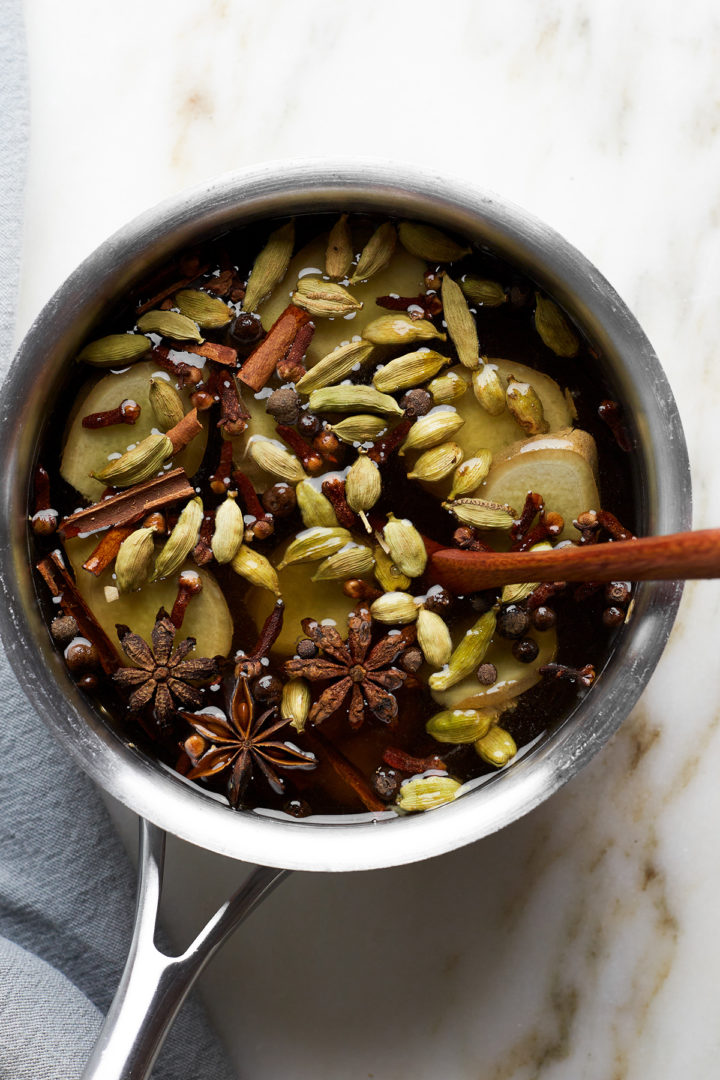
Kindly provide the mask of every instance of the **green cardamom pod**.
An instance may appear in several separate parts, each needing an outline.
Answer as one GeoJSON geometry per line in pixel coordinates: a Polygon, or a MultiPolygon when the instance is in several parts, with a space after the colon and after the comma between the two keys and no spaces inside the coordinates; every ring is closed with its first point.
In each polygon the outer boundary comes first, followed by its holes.
{"type": "Polygon", "coordinates": [[[363,385],[342,384],[338,386],[323,387],[310,393],[309,404],[311,412],[355,412],[360,410],[387,415],[403,416],[403,410],[392,396],[378,392],[374,387],[363,385]]]}
{"type": "Polygon", "coordinates": [[[374,441],[387,431],[387,421],[381,417],[370,415],[359,414],[345,419],[334,425],[329,425],[329,429],[342,441],[351,445],[374,441]]]}
{"type": "Polygon", "coordinates": [[[423,348],[417,351],[395,358],[377,370],[373,378],[373,385],[381,392],[393,393],[408,388],[416,388],[438,373],[441,368],[451,362],[449,358],[431,349],[423,348]]]}
{"type": "Polygon", "coordinates": [[[308,394],[314,390],[338,383],[352,372],[359,369],[374,351],[374,346],[363,340],[356,340],[340,346],[335,349],[320,360],[297,381],[295,388],[299,393],[308,394]]]}
{"type": "Polygon", "coordinates": [[[449,474],[463,460],[464,454],[462,449],[457,443],[450,441],[426,451],[419,456],[412,470],[408,472],[408,478],[416,479],[422,482],[433,483],[441,480],[449,474]]]}
{"type": "Polygon", "coordinates": [[[435,227],[419,223],[405,221],[400,224],[398,228],[399,237],[402,244],[409,253],[428,262],[435,263],[447,263],[456,261],[471,253],[472,249],[468,246],[462,246],[435,227]]]}
{"type": "Polygon", "coordinates": [[[329,499],[308,480],[302,480],[295,489],[297,503],[305,528],[320,527],[336,528],[339,524],[333,506],[329,499]]]}
{"type": "Polygon", "coordinates": [[[313,582],[325,580],[341,580],[358,577],[371,571],[374,565],[374,559],[371,549],[366,546],[352,542],[347,544],[320,564],[311,579],[313,582]]]}
{"type": "Polygon", "coordinates": [[[433,398],[434,404],[450,404],[464,395],[468,388],[468,383],[454,371],[450,371],[433,379],[426,388],[433,398]]]}
{"type": "Polygon", "coordinates": [[[411,578],[400,571],[393,561],[391,557],[378,543],[374,548],[375,563],[374,572],[377,580],[384,592],[389,593],[398,591],[402,592],[408,589],[411,583],[411,578]]]}
{"type": "Polygon", "coordinates": [[[159,426],[164,431],[171,429],[183,419],[185,412],[183,401],[175,387],[167,380],[161,377],[154,377],[150,379],[149,400],[159,426]]]}
{"type": "Polygon", "coordinates": [[[505,390],[499,377],[497,365],[487,361],[472,375],[473,389],[478,402],[491,416],[499,415],[505,411],[506,405],[505,390]]]}
{"type": "Polygon", "coordinates": [[[517,746],[511,734],[499,726],[493,726],[484,736],[475,743],[475,749],[479,756],[487,763],[499,767],[506,765],[517,753],[517,746]]]}
{"type": "Polygon", "coordinates": [[[441,289],[445,321],[448,331],[457,351],[459,359],[463,366],[476,371],[480,365],[478,336],[474,317],[470,311],[467,302],[459,285],[446,273],[443,277],[441,289]]]}
{"type": "Polygon", "coordinates": [[[368,279],[381,270],[388,264],[395,250],[397,239],[396,230],[390,222],[386,222],[377,229],[363,249],[353,275],[350,279],[351,285],[368,279]]]}
{"type": "MultiPolygon", "coordinates": [[[[528,583],[508,584],[503,588],[500,600],[502,605],[513,603],[518,603],[524,600],[537,588],[540,583],[535,582],[533,583],[528,583]]],[[[552,550],[553,546],[550,542],[544,541],[531,546],[530,551],[552,550]]]]}
{"type": "Polygon", "coordinates": [[[201,290],[193,289],[184,289],[175,294],[174,303],[179,309],[181,313],[191,319],[203,329],[216,329],[227,325],[233,317],[233,311],[224,301],[201,290]]]}
{"type": "Polygon", "coordinates": [[[262,301],[285,277],[293,251],[295,232],[294,222],[290,221],[277,229],[271,234],[265,246],[255,260],[248,282],[243,303],[243,312],[254,312],[262,301]]]}
{"type": "Polygon", "coordinates": [[[465,634],[453,652],[446,667],[430,676],[428,682],[431,689],[439,691],[448,689],[472,673],[482,663],[495,631],[496,623],[496,612],[494,607],[480,617],[465,634]]]}
{"type": "Polygon", "coordinates": [[[362,451],[348,471],[345,482],[345,494],[346,500],[351,509],[360,515],[368,531],[372,531],[365,514],[373,507],[380,497],[382,490],[382,481],[379,466],[362,451]]]}
{"type": "Polygon", "coordinates": [[[127,452],[114,460],[98,472],[90,473],[94,478],[106,484],[121,488],[129,487],[148,479],[159,471],[164,461],[173,454],[173,444],[166,434],[155,433],[148,436],[127,452]]]}
{"type": "Polygon", "coordinates": [[[332,527],[315,526],[299,532],[287,547],[282,560],[278,566],[279,571],[289,565],[325,559],[343,547],[352,540],[350,532],[346,529],[338,526],[332,527]]]}
{"type": "Polygon", "coordinates": [[[480,449],[473,457],[461,463],[457,468],[454,475],[452,487],[448,497],[451,501],[460,496],[469,495],[476,491],[486,478],[489,472],[492,461],[492,452],[487,449],[480,449]]]}
{"type": "Polygon", "coordinates": [[[341,279],[345,277],[350,269],[354,254],[350,229],[348,222],[348,213],[343,213],[331,230],[328,239],[325,261],[326,275],[332,279],[341,279]]]}
{"type": "Polygon", "coordinates": [[[426,724],[426,731],[439,742],[460,745],[458,744],[475,743],[486,735],[499,715],[497,711],[489,709],[454,709],[440,712],[434,715],[426,724]]]}
{"type": "Polygon", "coordinates": [[[469,274],[462,277],[460,284],[463,292],[470,301],[478,306],[493,307],[499,306],[507,301],[507,295],[502,285],[494,281],[480,278],[474,275],[469,274]]]}
{"type": "Polygon", "coordinates": [[[119,368],[137,361],[146,355],[152,348],[152,341],[143,335],[137,334],[112,334],[91,342],[85,346],[77,356],[77,360],[98,367],[115,367],[119,368]]]}
{"type": "Polygon", "coordinates": [[[397,519],[394,514],[390,513],[383,531],[383,535],[390,557],[397,568],[404,574],[411,578],[415,578],[421,576],[427,566],[427,552],[421,534],[408,519],[397,519]]]}
{"type": "Polygon", "coordinates": [[[325,281],[319,278],[305,276],[298,281],[297,290],[292,297],[292,304],[305,310],[313,317],[343,317],[361,309],[363,304],[359,301],[345,288],[335,282],[325,281]]]}
{"type": "Polygon", "coordinates": [[[535,326],[542,340],[556,355],[567,358],[572,358],[577,355],[580,345],[580,340],[560,309],[553,301],[536,292],[535,326]]]}
{"type": "Polygon", "coordinates": [[[420,417],[411,428],[399,451],[401,456],[410,450],[423,450],[433,448],[453,436],[466,422],[453,406],[437,406],[424,416],[420,417]]]}
{"type": "Polygon", "coordinates": [[[275,440],[259,435],[255,435],[248,441],[248,451],[253,461],[264,471],[279,478],[295,483],[307,478],[305,471],[299,459],[275,440]]]}
{"type": "Polygon", "coordinates": [[[303,731],[309,714],[311,699],[311,692],[308,682],[301,678],[293,678],[284,684],[282,694],[280,709],[281,718],[290,721],[290,725],[299,732],[303,731]]]}
{"type": "Polygon", "coordinates": [[[506,392],[506,405],[516,421],[529,436],[546,433],[550,428],[545,418],[542,403],[534,389],[530,384],[518,381],[512,374],[508,380],[506,392]]]}
{"type": "Polygon", "coordinates": [[[372,618],[381,623],[391,625],[404,625],[413,622],[417,619],[419,609],[413,596],[402,591],[386,592],[371,604],[370,609],[372,618]]]}
{"type": "Polygon", "coordinates": [[[199,533],[203,518],[203,504],[201,498],[197,497],[188,502],[180,514],[177,522],[156,560],[153,576],[153,580],[171,576],[179,569],[197,544],[199,533]]]}
{"type": "Polygon", "coordinates": [[[176,340],[200,343],[204,341],[195,322],[177,311],[154,310],[145,313],[137,320],[137,327],[144,333],[153,333],[176,340]]]}
{"type": "Polygon", "coordinates": [[[365,340],[377,345],[399,345],[410,344],[416,341],[428,340],[436,338],[443,341],[447,340],[447,335],[437,330],[431,322],[421,319],[415,319],[405,314],[401,313],[382,316],[367,324],[362,331],[365,340]]]}
{"type": "Polygon", "coordinates": [[[508,506],[487,500],[472,498],[464,498],[442,503],[443,507],[451,512],[462,524],[481,529],[509,529],[517,517],[515,510],[508,506]]]}
{"type": "Polygon", "coordinates": [[[231,562],[238,550],[244,538],[244,520],[242,512],[236,501],[236,494],[231,491],[216,510],[214,531],[211,542],[211,548],[216,561],[220,564],[225,564],[231,562]]]}
{"type": "Polygon", "coordinates": [[[266,557],[249,546],[243,543],[232,560],[230,565],[237,574],[247,580],[251,585],[269,590],[277,596],[281,596],[281,591],[278,576],[275,569],[266,557]]]}
{"type": "Polygon", "coordinates": [[[142,587],[148,579],[153,562],[154,554],[153,528],[139,528],[130,534],[121,544],[115,561],[115,574],[117,590],[122,593],[132,592],[142,587]]]}
{"type": "Polygon", "coordinates": [[[407,812],[422,812],[435,809],[443,804],[453,801],[461,787],[460,782],[448,776],[432,775],[427,777],[421,776],[415,777],[403,782],[396,800],[396,806],[401,810],[407,812]]]}
{"type": "Polygon", "coordinates": [[[442,617],[435,612],[421,608],[418,614],[417,625],[417,640],[426,662],[436,669],[441,668],[448,663],[452,652],[452,642],[449,629],[442,617]]]}

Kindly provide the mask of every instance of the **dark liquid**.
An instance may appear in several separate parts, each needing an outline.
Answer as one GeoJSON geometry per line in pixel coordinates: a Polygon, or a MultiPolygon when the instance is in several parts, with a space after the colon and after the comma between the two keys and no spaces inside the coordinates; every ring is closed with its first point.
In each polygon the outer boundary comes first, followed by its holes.
{"type": "MultiPolygon", "coordinates": [[[[616,396],[601,374],[602,363],[583,339],[579,354],[569,361],[558,357],[544,345],[533,326],[534,284],[491,253],[478,253],[453,266],[454,278],[468,272],[500,282],[508,289],[510,300],[497,308],[480,308],[477,319],[481,354],[520,362],[553,378],[572,395],[578,415],[577,426],[593,435],[598,449],[601,504],[634,532],[636,525],[633,503],[632,456],[622,451],[596,411],[601,400],[616,396]]],[[[472,745],[451,746],[437,742],[425,732],[425,721],[440,709],[424,685],[398,690],[399,716],[391,725],[383,725],[368,712],[362,729],[350,731],[345,707],[322,724],[321,733],[369,779],[382,763],[383,751],[390,746],[419,757],[440,754],[453,778],[464,781],[496,771],[482,762],[472,745]]],[[[273,792],[262,776],[252,776],[243,804],[294,814],[348,815],[366,812],[361,800],[322,758],[317,770],[284,772],[285,792],[273,792]]],[[[591,662],[599,671],[610,653],[614,632],[604,628],[601,616],[606,603],[601,590],[580,603],[569,594],[552,600],[557,615],[558,661],[578,668],[591,662]]],[[[418,483],[408,480],[401,462],[394,458],[383,471],[383,493],[377,511],[397,510],[431,539],[449,545],[458,523],[418,483]]],[[[578,700],[578,690],[570,683],[546,679],[521,695],[500,721],[521,748],[564,719],[578,700]]],[[[190,730],[181,720],[174,730],[158,732],[150,716],[138,719],[128,717],[123,699],[109,680],[101,679],[99,688],[90,695],[113,726],[150,756],[174,768],[182,757],[181,747],[190,730]]],[[[90,373],[68,359],[68,385],[49,424],[39,458],[51,474],[53,500],[62,517],[78,508],[80,497],[57,473],[63,427],[76,393],[90,373]]],[[[222,271],[233,267],[245,278],[271,226],[267,223],[219,238],[198,251],[201,263],[222,271]]],[[[252,623],[243,601],[248,585],[228,567],[212,562],[208,567],[219,583],[234,617],[235,633],[231,653],[251,650],[259,628],[252,623]]],[[[161,272],[146,284],[139,284],[92,336],[128,330],[134,325],[136,304],[156,294],[163,280],[161,272]]],[[[200,489],[206,511],[217,506],[224,498],[213,494],[206,482],[218,463],[220,437],[213,421],[202,468],[192,482],[200,489]]],[[[252,545],[269,556],[284,536],[291,536],[305,527],[298,512],[277,521],[273,538],[252,545]]],[[[296,249],[333,225],[335,217],[317,216],[298,220],[296,249]]],[[[318,751],[312,740],[288,727],[280,735],[305,750],[318,751]]],[[[205,332],[206,340],[238,346],[225,329],[205,332]]],[[[225,792],[226,774],[199,782],[218,792],[225,792]]],[[[49,621],[57,612],[41,586],[38,597],[49,621]]],[[[58,542],[35,538],[35,561],[58,542]]],[[[460,601],[447,620],[450,626],[469,609],[460,601]]],[[[283,657],[273,657],[273,667],[281,674],[283,657]]],[[[421,595],[425,590],[420,578],[411,590],[421,595]]],[[[377,625],[375,641],[391,628],[377,625]]],[[[372,381],[372,367],[357,380],[372,381]]],[[[323,618],[309,603],[308,616],[323,618]]],[[[208,704],[221,705],[216,694],[208,704]]],[[[350,448],[346,464],[354,459],[350,448]]]]}

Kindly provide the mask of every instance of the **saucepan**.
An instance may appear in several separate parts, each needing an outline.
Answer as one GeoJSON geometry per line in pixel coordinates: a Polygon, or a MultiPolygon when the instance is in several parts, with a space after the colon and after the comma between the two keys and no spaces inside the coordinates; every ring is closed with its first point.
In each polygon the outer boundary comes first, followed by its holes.
{"type": "Polygon", "coordinates": [[[551,228],[502,199],[444,176],[386,162],[272,163],[217,179],[172,199],[137,218],[106,241],[62,285],[30,328],[4,385],[0,448],[3,494],[0,527],[0,574],[5,600],[0,622],[7,654],[30,700],[63,746],[103,789],[136,812],[141,818],[141,868],[136,929],[125,974],[85,1076],[105,1080],[136,1080],[148,1074],[168,1027],[199,971],[226,937],[289,870],[350,871],[389,867],[441,854],[484,837],[531,810],[569,780],[593,757],[627,716],[647,682],[669,637],[682,589],[674,582],[644,583],[637,588],[633,612],[595,686],[564,721],[506,769],[456,801],[430,813],[378,822],[312,823],[236,812],[155,762],[120,737],[81,694],[52,644],[37,604],[28,546],[28,487],[40,438],[64,371],[85,336],[115,298],[175,250],[253,220],[295,214],[355,210],[427,221],[494,249],[556,297],[597,345],[605,376],[623,405],[635,435],[634,492],[639,532],[644,535],[678,532],[690,528],[691,502],[688,458],[679,416],[668,382],[647,338],[628,308],[594,266],[551,228]],[[155,948],[154,937],[166,831],[223,855],[258,865],[237,894],[223,906],[182,956],[168,957],[155,948]]]}

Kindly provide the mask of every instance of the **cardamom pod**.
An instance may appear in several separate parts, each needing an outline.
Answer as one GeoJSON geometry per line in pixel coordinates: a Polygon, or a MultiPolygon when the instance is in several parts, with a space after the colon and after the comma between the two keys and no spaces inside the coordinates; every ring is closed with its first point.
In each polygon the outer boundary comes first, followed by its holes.
{"type": "Polygon", "coordinates": [[[419,418],[411,428],[399,451],[399,455],[403,455],[409,450],[422,450],[429,449],[440,444],[456,433],[466,422],[453,406],[443,406],[436,407],[427,414],[419,418]]]}
{"type": "Polygon", "coordinates": [[[448,502],[443,502],[443,507],[451,512],[462,524],[481,529],[509,529],[517,517],[516,513],[511,507],[491,501],[474,498],[463,498],[448,502]]]}
{"type": "Polygon", "coordinates": [[[496,610],[492,608],[478,619],[466,632],[460,642],[454,650],[446,666],[441,670],[431,675],[428,681],[431,690],[446,690],[459,682],[474,671],[483,660],[495,632],[496,620],[496,610]]]}
{"type": "Polygon", "coordinates": [[[491,415],[499,415],[505,411],[506,405],[505,391],[499,376],[497,365],[486,361],[472,376],[473,388],[478,403],[491,415]]]}
{"type": "Polygon", "coordinates": [[[365,513],[372,508],[380,497],[382,490],[382,480],[378,465],[364,452],[360,452],[357,458],[348,471],[345,482],[345,494],[346,500],[351,509],[359,514],[368,532],[372,530],[365,513]]]}
{"type": "Polygon", "coordinates": [[[280,709],[281,718],[290,721],[290,725],[299,732],[303,731],[308,717],[311,701],[311,692],[308,682],[301,678],[293,678],[284,684],[282,694],[280,709]]]}
{"type": "Polygon", "coordinates": [[[77,360],[98,367],[121,367],[139,360],[149,352],[152,347],[152,341],[143,335],[137,334],[111,334],[87,344],[77,356],[77,360]]]}
{"type": "Polygon", "coordinates": [[[255,434],[248,442],[248,451],[252,459],[263,471],[292,483],[296,483],[308,477],[299,459],[282,445],[279,441],[255,434]]]}
{"type": "Polygon", "coordinates": [[[367,280],[386,266],[389,262],[395,250],[397,239],[396,229],[389,221],[378,227],[362,250],[358,263],[350,280],[351,285],[367,280]]]}
{"type": "Polygon", "coordinates": [[[326,558],[318,567],[311,579],[313,582],[325,580],[340,580],[359,577],[371,571],[374,565],[374,559],[371,548],[351,541],[334,554],[326,558]]]}
{"type": "MultiPolygon", "coordinates": [[[[539,583],[527,583],[509,584],[504,586],[502,592],[500,600],[502,604],[518,603],[524,600],[538,587],[539,583]]],[[[553,546],[550,542],[544,541],[531,546],[530,551],[551,550],[553,546]]]]}
{"type": "Polygon", "coordinates": [[[457,443],[449,441],[422,453],[418,458],[412,470],[406,475],[410,478],[430,483],[440,481],[449,474],[463,460],[464,454],[462,449],[457,443]]]}
{"type": "Polygon", "coordinates": [[[499,306],[507,301],[507,295],[502,285],[494,281],[480,278],[471,274],[467,274],[460,280],[460,285],[465,296],[473,303],[480,306],[491,307],[499,306]]]}
{"type": "Polygon", "coordinates": [[[348,273],[352,263],[354,253],[350,228],[348,224],[348,213],[343,213],[334,225],[329,233],[325,259],[325,271],[327,276],[332,279],[343,279],[348,273]]]}
{"type": "Polygon", "coordinates": [[[295,489],[297,503],[304,525],[308,528],[319,526],[333,528],[338,527],[338,522],[331,501],[308,480],[302,480],[295,489]]]}
{"type": "Polygon", "coordinates": [[[434,715],[426,724],[426,731],[438,741],[444,743],[457,744],[475,743],[486,735],[499,715],[497,711],[489,709],[454,709],[440,712],[434,715]]]}
{"type": "Polygon", "coordinates": [[[378,622],[385,624],[394,624],[403,625],[416,621],[418,614],[418,607],[413,596],[401,591],[387,592],[374,601],[370,607],[371,616],[378,622]]]}
{"type": "Polygon", "coordinates": [[[422,607],[418,613],[417,626],[417,642],[428,664],[435,668],[441,668],[448,663],[452,652],[452,642],[449,628],[440,615],[422,607]]]}
{"type": "Polygon", "coordinates": [[[357,370],[361,367],[374,351],[374,346],[363,340],[355,340],[338,347],[321,359],[296,382],[295,388],[299,393],[308,394],[314,390],[338,383],[352,372],[357,370]]]}
{"type": "Polygon", "coordinates": [[[101,471],[90,473],[94,478],[106,484],[121,488],[126,488],[150,478],[160,469],[164,461],[173,454],[173,444],[166,434],[154,433],[142,440],[134,447],[118,458],[110,461],[101,471]]]}
{"type": "Polygon", "coordinates": [[[397,519],[391,512],[383,531],[383,535],[390,557],[398,569],[404,574],[411,578],[419,577],[425,570],[427,563],[427,552],[421,534],[408,519],[397,519]]]}
{"type": "Polygon", "coordinates": [[[320,278],[305,276],[298,281],[297,290],[292,297],[292,303],[308,312],[312,317],[343,317],[361,309],[363,304],[359,301],[345,288],[335,282],[325,281],[320,278]]]}
{"type": "Polygon", "coordinates": [[[508,380],[506,392],[506,403],[509,410],[517,422],[529,436],[546,433],[550,428],[545,418],[542,403],[534,389],[530,384],[518,381],[512,374],[508,380]]]}
{"type": "Polygon", "coordinates": [[[255,259],[243,301],[243,312],[254,312],[262,301],[285,276],[293,251],[295,232],[294,221],[291,220],[271,233],[265,246],[255,259]]]}
{"type": "Polygon", "coordinates": [[[419,319],[413,319],[405,314],[392,314],[379,317],[365,326],[362,333],[365,340],[377,345],[398,345],[409,344],[416,341],[428,340],[436,338],[443,341],[447,340],[447,335],[437,330],[430,321],[419,319]]]}
{"type": "Polygon", "coordinates": [[[281,594],[279,580],[275,569],[266,557],[258,552],[248,545],[243,543],[232,560],[230,565],[235,572],[246,580],[252,585],[269,590],[277,596],[281,594]]]}
{"type": "Polygon", "coordinates": [[[450,371],[433,379],[426,388],[431,395],[435,404],[450,404],[464,395],[468,388],[468,383],[454,371],[450,371]]]}
{"type": "Polygon", "coordinates": [[[471,253],[472,249],[468,246],[463,246],[433,226],[414,222],[401,222],[398,228],[399,237],[402,244],[409,253],[428,262],[437,263],[447,263],[456,261],[471,253]]]}
{"type": "Polygon", "coordinates": [[[134,591],[142,587],[148,579],[152,566],[154,555],[154,543],[153,539],[154,527],[136,529],[121,544],[115,560],[115,576],[117,589],[122,593],[134,591]]]}
{"type": "Polygon", "coordinates": [[[400,390],[417,387],[431,378],[445,365],[451,362],[450,358],[428,348],[423,348],[396,358],[379,368],[373,376],[373,385],[381,392],[395,393],[400,390]]]}
{"type": "Polygon", "coordinates": [[[489,764],[499,767],[506,765],[517,753],[517,746],[512,736],[504,729],[498,726],[493,726],[487,733],[475,743],[475,750],[482,759],[489,764]]]}
{"type": "Polygon", "coordinates": [[[571,358],[577,355],[580,345],[580,340],[560,309],[553,301],[536,292],[535,326],[544,344],[552,350],[556,355],[567,358],[571,358]]]}
{"type": "Polygon", "coordinates": [[[381,545],[377,544],[373,550],[375,561],[374,574],[382,589],[386,592],[405,591],[411,585],[411,578],[401,572],[381,545]]]}
{"type": "Polygon", "coordinates": [[[452,487],[448,497],[451,501],[459,496],[469,495],[476,491],[488,475],[492,461],[492,452],[488,449],[479,449],[475,456],[463,462],[457,467],[453,479],[452,487]]]}
{"type": "Polygon", "coordinates": [[[236,501],[236,493],[231,492],[216,510],[214,531],[211,541],[211,548],[216,561],[220,564],[230,563],[238,550],[243,540],[244,534],[244,520],[242,512],[236,501]]]}
{"type": "Polygon", "coordinates": [[[470,311],[467,302],[459,285],[446,273],[443,277],[441,289],[445,321],[448,331],[457,351],[458,357],[463,366],[472,370],[478,370],[480,363],[478,335],[474,317],[470,311]]]}
{"type": "Polygon", "coordinates": [[[154,310],[145,313],[137,320],[137,327],[144,333],[153,333],[179,341],[192,341],[199,344],[204,341],[195,322],[177,311],[154,310]]]}
{"type": "Polygon", "coordinates": [[[461,786],[460,782],[448,776],[432,775],[415,777],[403,782],[396,800],[396,806],[401,810],[407,812],[422,812],[435,809],[443,804],[453,801],[461,786]]]}
{"type": "Polygon", "coordinates": [[[291,564],[315,561],[329,557],[352,540],[350,532],[346,529],[338,526],[332,527],[315,526],[302,531],[290,542],[281,561],[278,566],[279,571],[291,564]]]}
{"type": "Polygon", "coordinates": [[[167,379],[160,377],[154,377],[150,379],[149,400],[159,426],[165,431],[169,430],[181,421],[185,414],[183,402],[178,392],[167,379]]]}
{"type": "Polygon", "coordinates": [[[329,425],[330,430],[342,441],[349,444],[355,444],[373,441],[387,431],[387,421],[380,417],[369,415],[360,414],[345,419],[334,425],[329,425]]]}
{"type": "Polygon", "coordinates": [[[198,289],[184,289],[175,294],[174,303],[181,313],[194,321],[201,329],[216,329],[227,325],[233,317],[233,310],[222,300],[198,289]]]}
{"type": "Polygon", "coordinates": [[[311,392],[309,399],[309,404],[311,412],[352,412],[363,410],[384,415],[403,416],[403,410],[391,396],[379,392],[374,387],[363,385],[342,384],[338,386],[325,387],[311,392]]]}
{"type": "Polygon", "coordinates": [[[203,518],[203,504],[201,498],[197,497],[188,502],[180,514],[177,522],[156,560],[153,576],[153,580],[168,577],[175,573],[182,565],[197,543],[203,518]]]}

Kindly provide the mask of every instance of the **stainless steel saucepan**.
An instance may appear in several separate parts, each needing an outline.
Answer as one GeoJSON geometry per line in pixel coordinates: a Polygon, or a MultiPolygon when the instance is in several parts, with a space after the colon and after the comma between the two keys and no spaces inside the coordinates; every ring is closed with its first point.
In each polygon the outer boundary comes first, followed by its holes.
{"type": "Polygon", "coordinates": [[[677,409],[667,380],[643,331],[611,286],[583,256],[549,227],[495,196],[446,177],[397,165],[357,162],[272,163],[218,179],[172,199],[137,218],[100,246],[57,291],[33,324],[4,383],[0,445],[3,496],[0,526],[0,577],[5,599],[0,621],[6,652],[29,698],[65,748],[98,784],[141,817],[141,873],[136,928],[125,975],[84,1077],[106,1080],[138,1080],[147,1076],[167,1030],[194,979],[223,940],[289,870],[344,871],[389,867],[444,853],[494,832],[538,805],[584,766],[627,716],[649,678],[667,641],[680,598],[680,583],[646,583],[637,589],[633,613],[593,689],[562,724],[506,769],[437,812],[373,823],[362,821],[330,825],[235,812],[126,743],[80,693],[51,642],[37,604],[28,546],[28,492],[35,454],[55,398],[79,344],[116,298],[175,250],[254,220],[303,213],[361,211],[425,220],[491,247],[559,299],[597,346],[608,379],[632,423],[636,439],[635,490],[640,534],[670,533],[690,528],[691,502],[688,457],[677,409]],[[259,866],[236,895],[214,917],[182,957],[166,957],[153,943],[162,872],[165,830],[195,844],[259,866]]]}

